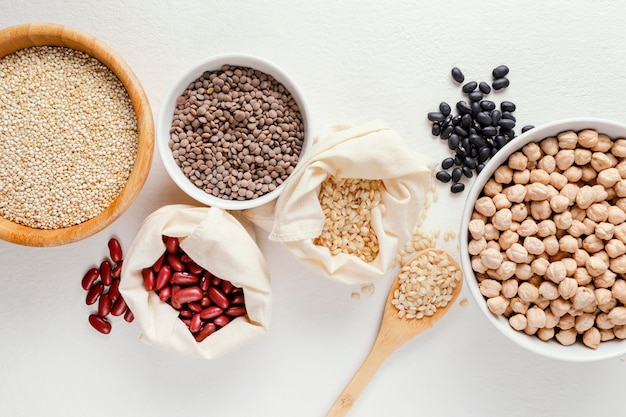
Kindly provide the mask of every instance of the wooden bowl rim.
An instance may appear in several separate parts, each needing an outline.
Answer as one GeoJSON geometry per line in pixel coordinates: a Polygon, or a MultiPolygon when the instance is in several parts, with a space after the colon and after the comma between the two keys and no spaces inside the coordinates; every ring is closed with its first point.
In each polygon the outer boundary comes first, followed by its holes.
{"type": "Polygon", "coordinates": [[[122,215],[132,203],[144,185],[152,162],[154,143],[154,121],[148,98],[137,77],[121,56],[99,39],[80,30],[63,25],[47,23],[31,23],[13,26],[0,30],[0,58],[19,50],[34,46],[61,46],[84,52],[97,59],[111,70],[120,79],[131,99],[136,114],[138,126],[138,150],[134,166],[121,192],[109,206],[96,216],[78,225],[56,229],[38,229],[19,224],[0,217],[0,239],[17,244],[28,246],[57,246],[82,240],[104,229],[122,215]]]}

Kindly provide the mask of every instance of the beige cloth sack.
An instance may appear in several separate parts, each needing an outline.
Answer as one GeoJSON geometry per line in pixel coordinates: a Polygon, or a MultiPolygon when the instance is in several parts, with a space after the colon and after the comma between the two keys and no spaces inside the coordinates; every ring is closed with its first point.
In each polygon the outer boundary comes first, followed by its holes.
{"type": "Polygon", "coordinates": [[[274,207],[262,207],[243,213],[254,223],[269,230],[269,239],[283,243],[299,258],[332,279],[348,284],[362,284],[369,283],[384,275],[394,263],[399,248],[409,241],[418,221],[426,194],[430,188],[434,164],[412,151],[408,143],[394,130],[381,121],[374,121],[359,126],[337,125],[315,139],[306,154],[293,171],[274,207]],[[367,263],[355,255],[341,254],[332,256],[327,248],[314,245],[312,241],[322,233],[324,222],[324,215],[318,198],[322,182],[330,175],[341,178],[378,179],[383,181],[380,200],[386,210],[372,209],[372,226],[379,240],[379,253],[373,262],[367,263]]]}
{"type": "Polygon", "coordinates": [[[143,341],[163,349],[175,351],[188,355],[210,359],[222,355],[239,347],[267,331],[270,320],[271,296],[269,271],[264,257],[254,239],[252,230],[246,228],[231,214],[221,209],[210,207],[196,207],[185,205],[174,205],[161,208],[146,218],[125,257],[120,284],[120,291],[141,327],[143,341]],[[184,323],[178,319],[178,311],[161,301],[154,291],[146,291],[143,284],[142,269],[153,265],[165,250],[161,235],[181,238],[180,247],[198,264],[217,276],[243,288],[248,316],[237,318],[198,344],[184,323]]]}

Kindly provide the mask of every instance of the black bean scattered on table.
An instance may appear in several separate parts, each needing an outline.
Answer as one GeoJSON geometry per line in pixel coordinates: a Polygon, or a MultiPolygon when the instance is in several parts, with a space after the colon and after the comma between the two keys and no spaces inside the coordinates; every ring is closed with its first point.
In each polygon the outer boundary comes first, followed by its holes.
{"type": "MultiPolygon", "coordinates": [[[[517,107],[512,101],[504,100],[498,105],[492,100],[485,98],[494,90],[503,90],[511,84],[508,78],[509,68],[505,65],[500,65],[492,70],[493,79],[491,85],[485,81],[466,81],[463,72],[457,67],[452,68],[451,75],[455,82],[459,84],[466,99],[458,101],[452,106],[445,101],[440,102],[438,111],[429,112],[427,117],[432,123],[432,135],[446,141],[453,156],[445,158],[441,163],[441,170],[436,173],[436,178],[443,183],[453,182],[450,189],[452,193],[460,193],[466,188],[462,182],[463,178],[471,178],[482,171],[489,160],[514,137],[517,120],[513,114],[517,107]]],[[[533,128],[533,125],[526,125],[521,129],[523,133],[533,128]]]]}

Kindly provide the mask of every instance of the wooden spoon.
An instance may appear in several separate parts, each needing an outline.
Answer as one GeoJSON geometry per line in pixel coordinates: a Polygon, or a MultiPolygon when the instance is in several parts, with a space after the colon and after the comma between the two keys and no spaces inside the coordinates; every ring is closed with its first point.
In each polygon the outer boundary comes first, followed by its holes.
{"type": "MultiPolygon", "coordinates": [[[[443,317],[454,303],[461,290],[463,281],[462,276],[452,291],[452,298],[445,307],[439,307],[432,316],[426,316],[420,319],[414,318],[398,318],[398,310],[392,303],[395,291],[399,286],[399,280],[397,276],[388,295],[377,337],[366,359],[328,412],[327,417],[336,417],[345,416],[375,373],[389,355],[406,342],[415,336],[434,325],[439,319],[443,317]]],[[[407,263],[408,265],[415,259],[428,253],[433,252],[446,255],[449,259],[451,265],[453,265],[460,271],[458,264],[447,252],[437,249],[428,249],[417,252],[407,263]]]]}

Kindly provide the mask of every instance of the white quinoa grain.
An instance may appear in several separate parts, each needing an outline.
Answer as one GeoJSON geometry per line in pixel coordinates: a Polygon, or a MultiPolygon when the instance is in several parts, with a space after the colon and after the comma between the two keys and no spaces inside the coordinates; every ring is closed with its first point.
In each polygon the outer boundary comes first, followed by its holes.
{"type": "Polygon", "coordinates": [[[130,97],[119,79],[102,63],[86,54],[69,48],[44,46],[23,49],[0,59],[0,216],[16,223],[39,229],[56,229],[77,225],[96,216],[112,203],[124,187],[135,161],[138,143],[137,122],[130,97]]]}

